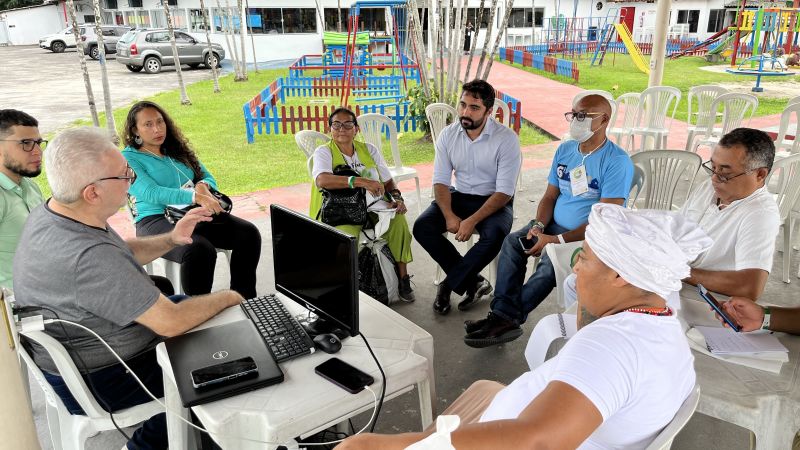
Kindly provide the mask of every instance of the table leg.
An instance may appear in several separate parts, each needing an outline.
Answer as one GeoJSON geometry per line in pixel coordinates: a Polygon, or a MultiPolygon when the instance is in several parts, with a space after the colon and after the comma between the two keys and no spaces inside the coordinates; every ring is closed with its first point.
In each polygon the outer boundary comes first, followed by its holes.
{"type": "Polygon", "coordinates": [[[429,379],[425,379],[417,383],[418,396],[419,397],[421,422],[423,431],[433,422],[432,412],[433,414],[433,399],[431,398],[430,381],[429,379]]]}
{"type": "Polygon", "coordinates": [[[188,450],[194,448],[190,444],[194,433],[189,433],[189,426],[173,413],[177,413],[186,420],[190,420],[188,409],[183,408],[176,386],[165,373],[163,377],[164,383],[164,399],[168,412],[166,416],[167,421],[168,441],[170,450],[188,450]]]}

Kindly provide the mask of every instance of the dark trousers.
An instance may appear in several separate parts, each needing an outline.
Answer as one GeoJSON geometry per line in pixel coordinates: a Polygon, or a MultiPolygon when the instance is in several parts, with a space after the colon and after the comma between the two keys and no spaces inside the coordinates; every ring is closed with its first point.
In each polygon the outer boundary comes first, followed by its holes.
{"type": "MultiPolygon", "coordinates": [[[[480,271],[488,265],[498,253],[506,235],[510,232],[513,220],[513,210],[511,202],[475,226],[481,239],[462,256],[444,233],[447,231],[445,218],[435,200],[415,221],[413,229],[414,237],[439,265],[447,275],[444,281],[456,294],[463,295],[467,287],[476,285],[480,271]]],[[[466,194],[451,190],[451,208],[458,217],[465,219],[480,209],[489,197],[466,194]]]]}
{"type": "MultiPolygon", "coordinates": [[[[256,270],[260,258],[261,244],[260,232],[252,223],[229,214],[224,214],[214,218],[214,222],[198,224],[192,237],[193,243],[177,247],[163,255],[164,258],[181,264],[181,282],[184,292],[188,295],[200,295],[210,293],[212,287],[217,255],[216,248],[232,250],[230,269],[231,279],[230,288],[238,292],[245,298],[252,298],[256,296],[256,270]]],[[[136,236],[150,236],[170,232],[174,227],[163,215],[147,216],[136,224],[136,236]]]]}
{"type": "MultiPolygon", "coordinates": [[[[115,365],[84,375],[88,387],[94,391],[94,395],[101,407],[107,411],[116,411],[146,403],[152,400],[121,364],[115,365]]],[[[135,431],[127,445],[129,450],[162,450],[168,448],[166,417],[165,413],[160,413],[143,422],[140,428],[135,431]]],[[[162,371],[156,360],[155,348],[125,362],[156,397],[163,397],[163,388],[162,371]]],[[[45,377],[72,415],[85,414],[68,389],[62,378],[57,375],[43,372],[45,377]]]]}

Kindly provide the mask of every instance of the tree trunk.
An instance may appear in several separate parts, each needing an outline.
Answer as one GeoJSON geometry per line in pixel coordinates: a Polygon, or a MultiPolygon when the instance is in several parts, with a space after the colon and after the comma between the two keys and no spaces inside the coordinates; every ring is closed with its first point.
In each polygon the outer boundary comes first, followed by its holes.
{"type": "Polygon", "coordinates": [[[229,0],[225,0],[226,5],[225,12],[225,16],[227,24],[226,30],[227,30],[226,38],[226,42],[228,42],[231,49],[234,62],[235,72],[235,76],[234,81],[244,81],[244,75],[242,74],[235,33],[232,20],[233,15],[230,6],[229,0]],[[229,36],[231,40],[228,40],[227,36],[229,36]]]}
{"type": "MultiPolygon", "coordinates": [[[[430,30],[429,41],[429,48],[431,48],[431,77],[433,81],[433,91],[438,97],[439,91],[439,82],[437,60],[437,56],[434,52],[439,46],[438,36],[439,30],[439,19],[438,21],[439,4],[442,0],[430,0],[431,9],[430,7],[429,28],[432,23],[434,28],[430,30]]],[[[427,57],[427,47],[426,50],[426,59],[427,57]]]]}
{"type": "Polygon", "coordinates": [[[480,78],[481,70],[484,64],[485,59],[487,54],[487,46],[486,44],[491,37],[496,9],[498,0],[492,0],[492,3],[490,7],[490,12],[487,30],[486,35],[486,42],[484,43],[481,55],[477,69],[476,68],[475,78],[480,78]]]}
{"type": "MultiPolygon", "coordinates": [[[[104,38],[101,27],[102,23],[101,12],[99,0],[92,0],[95,19],[95,30],[99,55],[99,59],[104,101],[104,107],[106,118],[106,124],[110,135],[117,144],[119,139],[117,135],[111,100],[110,88],[108,78],[106,63],[104,38]]],[[[79,51],[79,55],[85,59],[83,51],[79,51]]]]}
{"type": "Polygon", "coordinates": [[[337,25],[337,29],[340,34],[342,31],[342,26],[341,5],[341,1],[337,0],[337,19],[338,17],[337,25]]]}
{"type": "Polygon", "coordinates": [[[506,28],[511,12],[513,6],[514,0],[508,0],[508,2],[501,27],[499,28],[499,32],[496,38],[490,55],[489,56],[488,64],[485,71],[482,78],[487,80],[493,63],[495,53],[496,54],[503,32],[506,28]]]}
{"type": "Polygon", "coordinates": [[[246,12],[243,7],[243,0],[237,0],[237,6],[239,14],[240,20],[240,26],[239,35],[241,47],[241,69],[242,79],[239,81],[248,81],[246,59],[246,47],[245,43],[246,27],[246,22],[242,21],[246,19],[246,12]]]}
{"type": "Polygon", "coordinates": [[[99,127],[99,120],[88,70],[85,60],[85,56],[83,43],[79,34],[79,29],[75,14],[75,8],[73,0],[67,0],[68,11],[73,32],[78,50],[78,56],[85,86],[90,113],[94,126],[99,127]]]}
{"type": "Polygon", "coordinates": [[[231,43],[231,38],[228,25],[229,23],[229,19],[225,9],[222,8],[219,0],[215,0],[221,17],[221,25],[222,31],[225,37],[225,41],[227,45],[228,49],[228,55],[232,60],[235,73],[235,77],[238,77],[239,75],[240,66],[238,64],[238,59],[234,52],[234,47],[231,43]]]}
{"type": "MultiPolygon", "coordinates": [[[[191,105],[191,102],[188,96],[183,79],[180,59],[174,33],[174,29],[168,3],[166,0],[163,0],[162,3],[164,8],[171,47],[173,55],[173,59],[180,90],[181,102],[182,105],[191,105]]],[[[100,0],[93,0],[96,2],[100,0]]]]}
{"type": "Polygon", "coordinates": [[[465,74],[464,73],[463,83],[468,83],[469,74],[473,59],[475,49],[479,35],[479,31],[481,27],[483,17],[485,0],[481,0],[480,4],[473,38],[472,38],[469,55],[468,62],[465,74]]]}
{"type": "MultiPolygon", "coordinates": [[[[203,23],[204,27],[209,55],[213,53],[213,49],[210,37],[209,23],[208,19],[207,12],[205,5],[204,0],[200,0],[200,6],[202,11],[203,23]]],[[[215,64],[212,68],[211,66],[213,81],[214,89],[214,93],[220,93],[218,68],[215,64]]]]}
{"type": "Polygon", "coordinates": [[[428,77],[427,55],[426,50],[422,36],[422,27],[416,0],[410,0],[412,11],[410,17],[411,22],[412,20],[413,34],[411,37],[413,39],[416,61],[419,67],[421,80],[426,97],[430,96],[429,78],[428,77]]]}
{"type": "Polygon", "coordinates": [[[445,40],[444,34],[445,18],[443,4],[444,1],[450,1],[448,0],[440,0],[438,5],[439,15],[438,26],[439,24],[439,29],[437,33],[438,37],[439,57],[439,91],[438,93],[440,102],[450,103],[445,97],[444,86],[444,46],[443,44],[445,40]]]}
{"type": "MultiPolygon", "coordinates": [[[[254,38],[252,30],[252,25],[248,25],[249,26],[248,33],[250,37],[253,54],[254,69],[256,74],[258,74],[259,70],[257,65],[257,61],[256,50],[254,42],[254,38]]],[[[248,16],[249,10],[249,0],[245,0],[245,9],[246,7],[245,15],[245,19],[247,24],[249,24],[249,20],[248,16]]]]}

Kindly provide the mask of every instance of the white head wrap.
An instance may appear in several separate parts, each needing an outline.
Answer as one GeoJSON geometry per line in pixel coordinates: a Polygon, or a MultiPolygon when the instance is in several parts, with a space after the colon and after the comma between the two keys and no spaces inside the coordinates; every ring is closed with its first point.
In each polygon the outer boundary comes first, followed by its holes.
{"type": "Polygon", "coordinates": [[[669,293],[681,289],[681,280],[689,276],[690,272],[689,262],[695,259],[697,255],[709,248],[713,241],[706,233],[695,224],[676,212],[649,210],[629,210],[618,205],[598,203],[592,206],[585,235],[587,242],[599,259],[632,285],[656,294],[665,299],[669,293]]]}

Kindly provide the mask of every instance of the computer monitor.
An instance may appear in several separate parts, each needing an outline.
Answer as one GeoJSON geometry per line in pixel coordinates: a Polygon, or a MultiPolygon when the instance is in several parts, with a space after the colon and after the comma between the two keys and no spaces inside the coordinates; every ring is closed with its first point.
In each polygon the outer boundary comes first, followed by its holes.
{"type": "Polygon", "coordinates": [[[335,228],[322,223],[280,205],[272,204],[270,208],[271,214],[272,238],[275,284],[277,291],[312,311],[331,325],[342,329],[351,336],[358,335],[358,296],[357,239],[335,228]]]}

